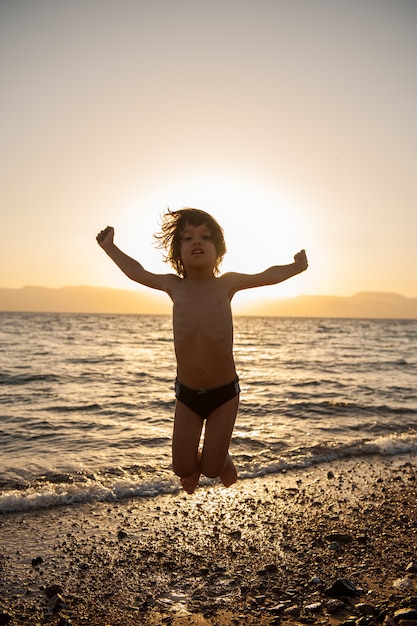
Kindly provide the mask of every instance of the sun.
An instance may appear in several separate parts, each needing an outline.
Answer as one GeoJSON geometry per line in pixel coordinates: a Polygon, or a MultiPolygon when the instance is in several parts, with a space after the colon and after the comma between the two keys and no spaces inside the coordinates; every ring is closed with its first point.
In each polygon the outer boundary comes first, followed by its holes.
{"type": "MultiPolygon", "coordinates": [[[[123,215],[122,224],[124,238],[129,240],[129,247],[135,257],[152,271],[161,271],[161,253],[152,246],[152,235],[158,230],[161,216],[168,207],[173,210],[185,207],[199,208],[211,214],[224,229],[227,251],[221,267],[221,272],[232,271],[255,273],[273,265],[292,263],[294,254],[307,245],[309,229],[305,214],[301,205],[282,190],[270,188],[262,184],[252,183],[236,178],[217,176],[196,177],[162,185],[156,190],[137,198],[123,215]]],[[[280,285],[280,297],[300,292],[298,287],[290,282],[280,285]]],[[[263,288],[262,296],[267,297],[271,288],[263,288]]],[[[248,293],[241,295],[243,299],[254,296],[248,293]]]]}

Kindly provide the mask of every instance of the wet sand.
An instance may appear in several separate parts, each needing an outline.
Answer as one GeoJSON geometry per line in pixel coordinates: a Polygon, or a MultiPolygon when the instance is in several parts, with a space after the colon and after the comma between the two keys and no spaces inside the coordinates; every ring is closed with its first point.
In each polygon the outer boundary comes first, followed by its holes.
{"type": "Polygon", "coordinates": [[[371,457],[334,462],[314,468],[240,481],[228,489],[219,485],[198,488],[194,495],[179,494],[106,503],[84,504],[0,516],[0,624],[79,626],[127,626],[263,624],[404,624],[417,623],[417,454],[398,457],[371,457]]]}

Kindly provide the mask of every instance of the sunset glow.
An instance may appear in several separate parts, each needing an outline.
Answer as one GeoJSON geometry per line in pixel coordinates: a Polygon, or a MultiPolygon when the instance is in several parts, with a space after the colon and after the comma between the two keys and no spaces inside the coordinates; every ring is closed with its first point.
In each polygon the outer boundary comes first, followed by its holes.
{"type": "MultiPolygon", "coordinates": [[[[222,269],[254,273],[274,264],[289,264],[298,250],[305,247],[310,261],[309,271],[284,285],[262,290],[262,299],[305,294],[350,295],[363,291],[397,292],[409,297],[417,296],[415,273],[417,262],[416,116],[417,84],[415,80],[417,4],[405,1],[356,3],[319,0],[240,2],[144,1],[45,3],[2,3],[0,10],[0,44],[3,97],[0,200],[2,208],[1,287],[89,285],[127,289],[135,288],[105,257],[95,242],[95,234],[108,224],[115,226],[117,244],[154,272],[170,271],[153,245],[153,235],[166,208],[197,207],[212,213],[224,228],[228,250],[222,269]]],[[[242,297],[261,298],[260,291],[242,297]]]]}

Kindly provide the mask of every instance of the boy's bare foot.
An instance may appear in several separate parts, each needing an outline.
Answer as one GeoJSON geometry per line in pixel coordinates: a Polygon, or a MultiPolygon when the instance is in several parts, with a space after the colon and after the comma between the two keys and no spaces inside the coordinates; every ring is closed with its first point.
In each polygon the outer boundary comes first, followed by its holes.
{"type": "Polygon", "coordinates": [[[201,473],[198,469],[196,472],[190,476],[188,477],[180,478],[180,481],[183,488],[189,495],[193,494],[195,490],[198,485],[201,473]]]}
{"type": "Polygon", "coordinates": [[[225,465],[220,476],[221,481],[225,487],[229,487],[237,481],[237,471],[235,466],[229,453],[225,465]]]}

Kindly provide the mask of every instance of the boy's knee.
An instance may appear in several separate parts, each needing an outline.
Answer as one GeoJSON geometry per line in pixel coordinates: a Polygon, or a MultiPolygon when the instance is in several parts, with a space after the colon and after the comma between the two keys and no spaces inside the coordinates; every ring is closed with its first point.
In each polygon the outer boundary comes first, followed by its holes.
{"type": "Polygon", "coordinates": [[[219,477],[222,472],[225,462],[223,461],[218,461],[216,462],[213,461],[209,462],[202,462],[201,467],[201,472],[208,478],[215,478],[219,477]]]}
{"type": "Polygon", "coordinates": [[[211,479],[218,478],[220,475],[221,471],[215,470],[216,469],[212,469],[208,470],[202,471],[202,474],[208,478],[211,479]]]}
{"type": "Polygon", "coordinates": [[[172,464],[173,471],[178,477],[182,478],[186,478],[191,476],[197,471],[197,467],[196,463],[185,463],[182,461],[173,461],[173,466],[172,464]]]}

